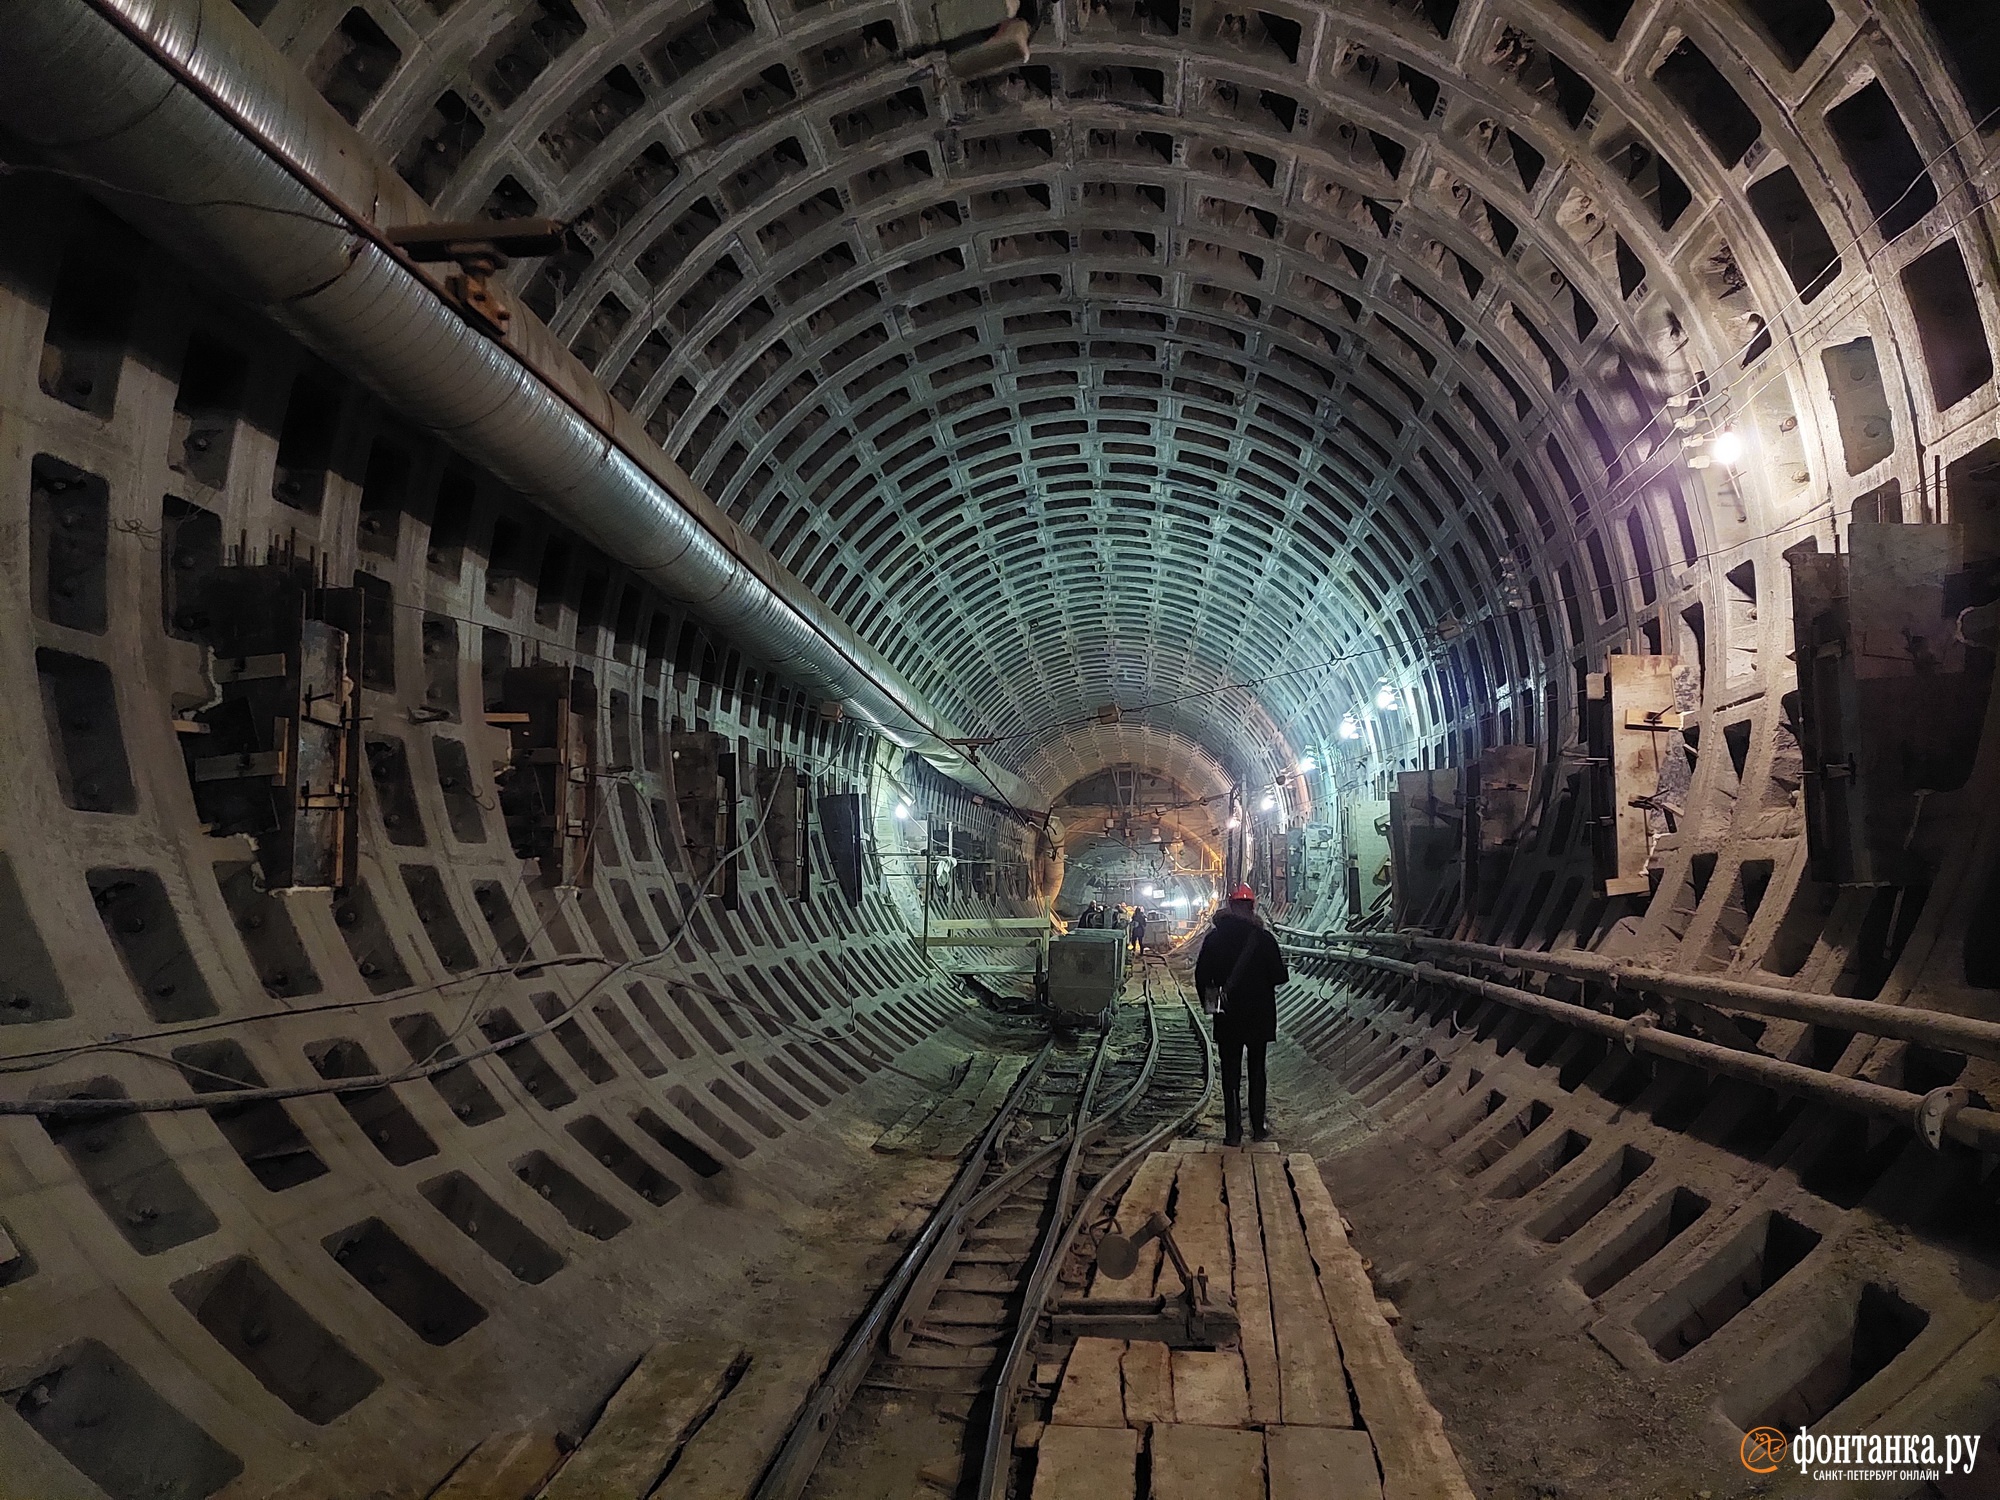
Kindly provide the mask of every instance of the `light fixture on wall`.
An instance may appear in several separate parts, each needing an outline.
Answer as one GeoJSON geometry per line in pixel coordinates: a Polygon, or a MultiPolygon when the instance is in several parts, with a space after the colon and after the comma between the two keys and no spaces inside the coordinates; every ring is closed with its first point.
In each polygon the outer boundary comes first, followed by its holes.
{"type": "Polygon", "coordinates": [[[1268,813],[1277,807],[1277,796],[1273,793],[1267,793],[1259,803],[1260,810],[1268,813]]]}
{"type": "Polygon", "coordinates": [[[1309,754],[1302,757],[1296,765],[1297,772],[1302,775],[1309,774],[1316,769],[1317,763],[1314,757],[1309,754]]]}
{"type": "Polygon", "coordinates": [[[1745,454],[1745,443],[1742,435],[1732,428],[1724,428],[1707,438],[1705,448],[1690,455],[1687,460],[1688,467],[1699,470],[1718,464],[1726,468],[1734,468],[1745,454]]]}
{"type": "Polygon", "coordinates": [[[1350,741],[1357,740],[1361,737],[1361,728],[1359,722],[1354,714],[1350,713],[1343,716],[1338,732],[1341,739],[1350,741]]]}
{"type": "Polygon", "coordinates": [[[1385,680],[1379,685],[1374,698],[1375,707],[1382,711],[1397,711],[1400,707],[1400,700],[1397,691],[1393,685],[1385,680]]]}

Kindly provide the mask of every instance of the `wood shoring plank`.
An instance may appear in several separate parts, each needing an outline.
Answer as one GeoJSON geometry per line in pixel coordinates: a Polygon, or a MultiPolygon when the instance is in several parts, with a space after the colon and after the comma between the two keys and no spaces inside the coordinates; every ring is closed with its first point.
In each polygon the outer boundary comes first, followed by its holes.
{"type": "Polygon", "coordinates": [[[1136,1494],[1139,1433],[1131,1428],[1062,1427],[1052,1425],[1044,1429],[1037,1445],[1036,1475],[1031,1500],[1119,1500],[1136,1494]]]}
{"type": "Polygon", "coordinates": [[[1366,1433],[1352,1428],[1267,1427],[1265,1445],[1270,1500],[1381,1500],[1382,1490],[1372,1446],[1366,1433]]]}
{"type": "Polygon", "coordinates": [[[743,1346],[724,1340],[699,1338],[662,1342],[647,1353],[616,1391],[586,1437],[542,1491],[543,1500],[641,1500],[651,1492],[682,1445],[715,1408],[750,1359],[743,1346]]]}
{"type": "Polygon", "coordinates": [[[1242,1361],[1236,1352],[1229,1350],[1209,1351],[1176,1348],[1172,1353],[1174,1422],[1184,1425],[1242,1427],[1249,1422],[1249,1408],[1242,1361]]]}
{"type": "Polygon", "coordinates": [[[1224,1155],[1225,1186],[1234,1265],[1234,1287],[1242,1356],[1248,1380],[1250,1420],[1261,1426],[1281,1421],[1279,1369],[1272,1315],[1272,1296],[1262,1242],[1262,1230],[1252,1159],[1238,1152],[1224,1155]]]}
{"type": "MultiPolygon", "coordinates": [[[[1233,1300],[1229,1228],[1222,1201],[1223,1154],[1218,1152],[1187,1152],[1179,1158],[1172,1216],[1174,1238],[1192,1270],[1206,1270],[1209,1301],[1226,1306],[1233,1300]]],[[[1183,1290],[1181,1280],[1169,1261],[1163,1261],[1157,1285],[1161,1295],[1176,1296],[1183,1290]]]]}
{"type": "MultiPolygon", "coordinates": [[[[1129,1235],[1136,1232],[1153,1212],[1166,1212],[1178,1163],[1177,1156],[1167,1151],[1154,1152],[1140,1164],[1124,1191],[1117,1210],[1117,1222],[1122,1233],[1129,1235]]],[[[1122,1280],[1115,1280],[1093,1270],[1092,1282],[1086,1296],[1090,1298],[1144,1298],[1152,1295],[1162,1252],[1156,1240],[1140,1247],[1135,1273],[1122,1280]]]]}
{"type": "Polygon", "coordinates": [[[1332,1322],[1311,1259],[1282,1155],[1256,1155],[1252,1159],[1262,1222],[1265,1258],[1270,1282],[1282,1417],[1286,1425],[1351,1427],[1355,1422],[1332,1322]]]}
{"type": "Polygon", "coordinates": [[[430,1500],[526,1500],[537,1493],[563,1456],[554,1431],[510,1431],[493,1434],[481,1442],[433,1493],[430,1500]]]}
{"type": "Polygon", "coordinates": [[[1128,1342],[1122,1364],[1126,1422],[1135,1427],[1175,1420],[1171,1351],[1166,1344],[1154,1341],[1134,1340],[1128,1342]]]}
{"type": "Polygon", "coordinates": [[[1294,1153],[1287,1162],[1309,1245],[1365,1424],[1380,1462],[1384,1500],[1472,1500],[1473,1495],[1445,1433],[1442,1419],[1428,1399],[1376,1303],[1375,1294],[1360,1257],[1348,1241],[1339,1214],[1310,1154],[1294,1153]]]}
{"type": "Polygon", "coordinates": [[[1117,1427],[1125,1424],[1120,1365],[1126,1346],[1123,1340],[1086,1336],[1077,1339],[1069,1356],[1049,1421],[1052,1425],[1102,1427],[1117,1427]]]}
{"type": "Polygon", "coordinates": [[[1208,1426],[1164,1424],[1151,1429],[1151,1480],[1148,1500],[1266,1500],[1263,1435],[1257,1431],[1208,1426]]]}

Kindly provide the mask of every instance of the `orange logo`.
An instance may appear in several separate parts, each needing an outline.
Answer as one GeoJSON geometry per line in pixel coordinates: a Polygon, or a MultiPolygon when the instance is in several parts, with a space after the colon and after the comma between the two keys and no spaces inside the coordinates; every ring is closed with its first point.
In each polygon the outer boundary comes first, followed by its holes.
{"type": "Polygon", "coordinates": [[[1740,1459],[1746,1469],[1757,1474],[1769,1474],[1775,1472],[1783,1462],[1788,1446],[1788,1440],[1782,1432],[1772,1427],[1763,1426],[1751,1430],[1744,1435],[1740,1448],[1740,1459]]]}

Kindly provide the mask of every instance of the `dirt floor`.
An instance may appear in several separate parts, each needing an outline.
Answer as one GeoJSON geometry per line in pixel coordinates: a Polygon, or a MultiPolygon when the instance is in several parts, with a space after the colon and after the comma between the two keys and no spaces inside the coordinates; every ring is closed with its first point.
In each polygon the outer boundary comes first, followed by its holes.
{"type": "Polygon", "coordinates": [[[1463,1207],[1471,1196],[1427,1148],[1374,1128],[1346,1099],[1330,1092],[1322,1070],[1297,1047],[1281,1039],[1271,1052],[1272,1120],[1282,1145],[1314,1153],[1383,1294],[1403,1312],[1397,1333],[1445,1425],[1475,1492],[1485,1500],[1723,1500],[1763,1492],[1715,1437],[1711,1390],[1690,1388],[1688,1381],[1629,1373],[1593,1340],[1574,1315],[1555,1310],[1542,1294],[1549,1272],[1523,1242],[1477,1233],[1463,1207]]]}

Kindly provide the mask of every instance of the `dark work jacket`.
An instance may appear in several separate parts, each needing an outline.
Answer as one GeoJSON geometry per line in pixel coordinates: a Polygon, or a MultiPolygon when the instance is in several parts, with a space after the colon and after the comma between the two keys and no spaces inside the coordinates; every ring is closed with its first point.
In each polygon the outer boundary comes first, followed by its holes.
{"type": "Polygon", "coordinates": [[[1217,912],[1205,937],[1195,966],[1196,991],[1205,995],[1212,989],[1230,984],[1230,996],[1222,1012],[1214,1019],[1217,1041],[1269,1042],[1276,1036],[1275,989],[1289,980],[1289,972],[1275,935],[1253,916],[1241,916],[1226,909],[1217,912]],[[1239,955],[1243,957],[1241,972],[1237,971],[1239,955]]]}

